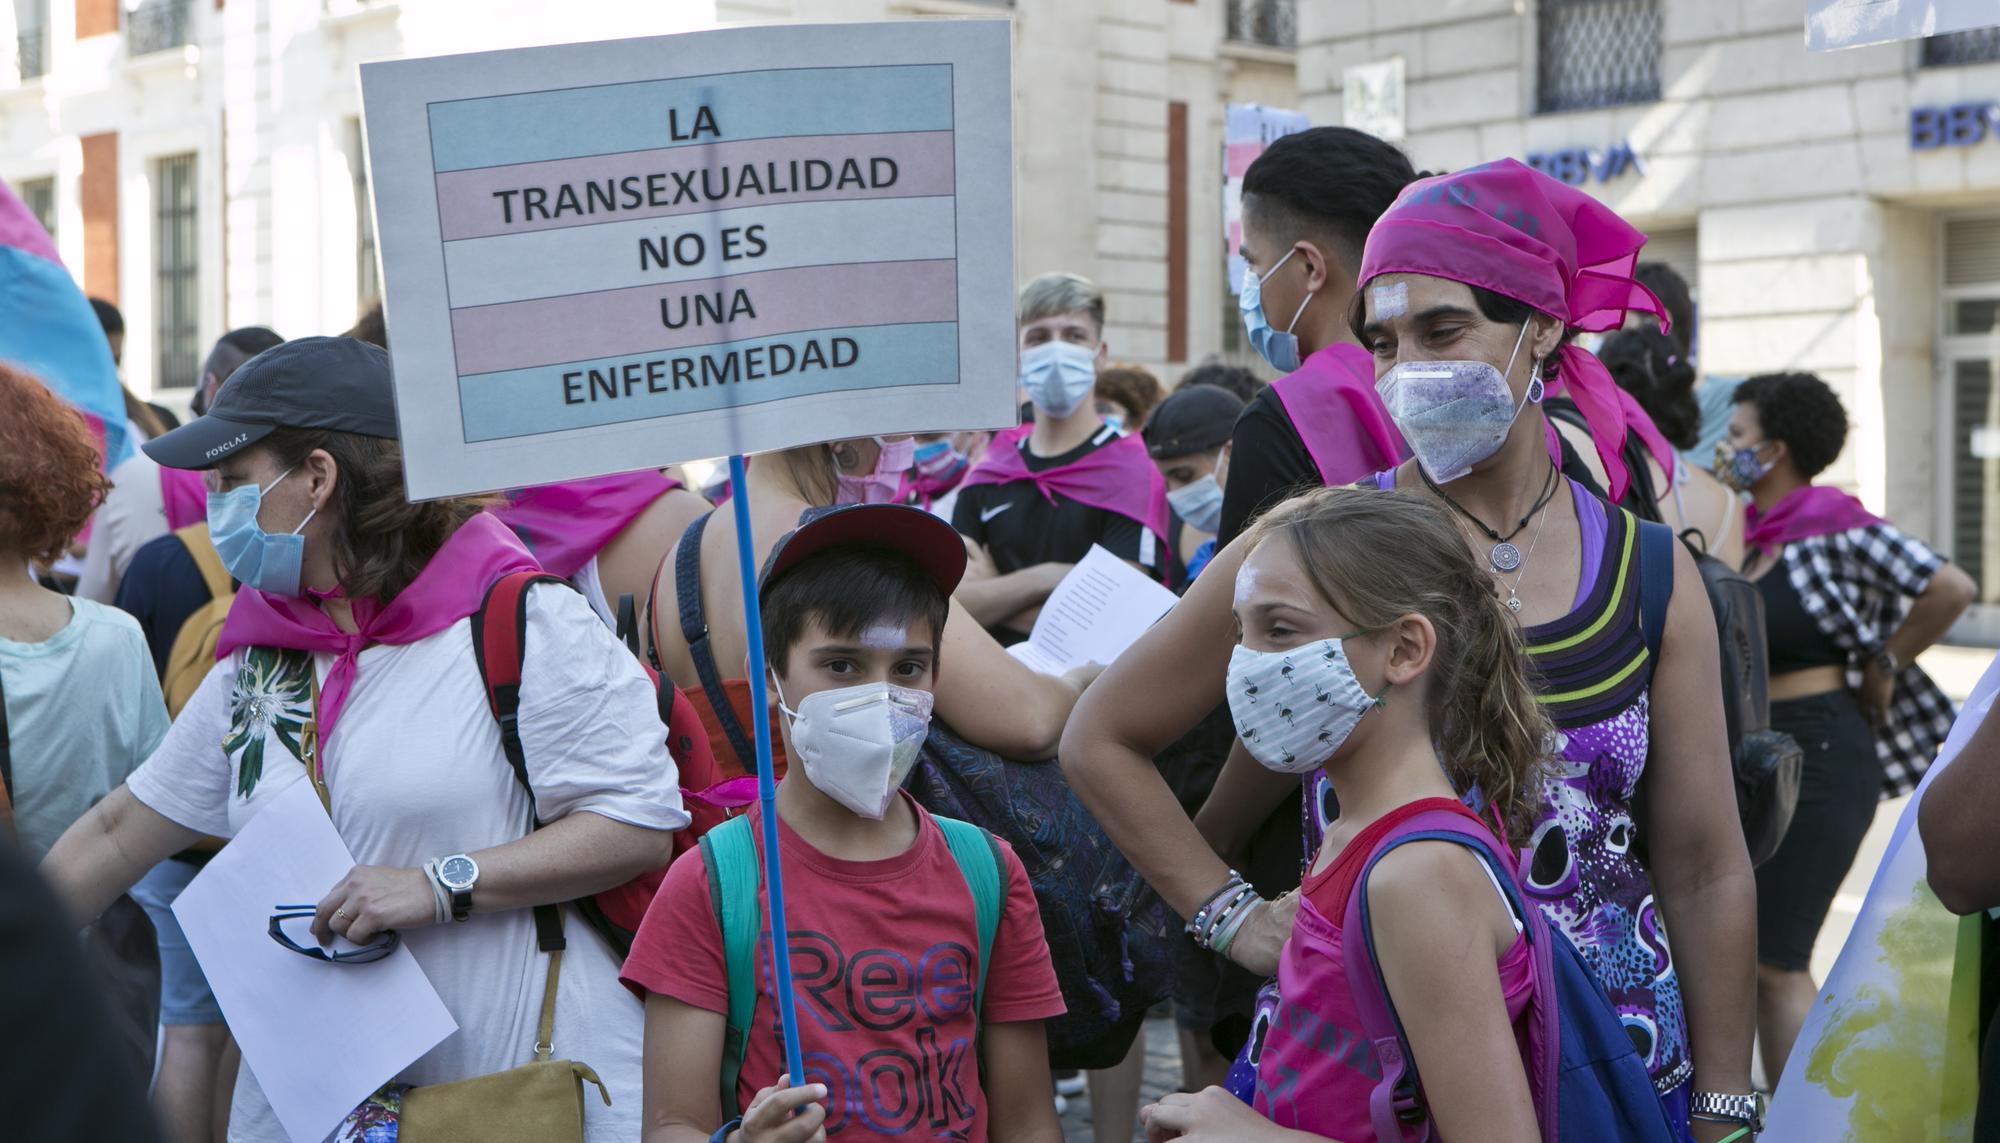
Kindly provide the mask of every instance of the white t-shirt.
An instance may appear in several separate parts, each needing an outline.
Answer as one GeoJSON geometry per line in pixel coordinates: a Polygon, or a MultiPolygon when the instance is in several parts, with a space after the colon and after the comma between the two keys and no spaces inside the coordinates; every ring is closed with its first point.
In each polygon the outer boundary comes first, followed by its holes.
{"type": "Polygon", "coordinates": [[[27,644],[0,637],[0,691],[4,689],[11,754],[14,816],[20,839],[32,860],[39,862],[65,829],[124,780],[160,744],[169,727],[162,694],[145,638],[136,620],[115,608],[72,597],[70,622],[47,640],[27,644]]]}
{"type": "MultiPolygon", "coordinates": [[[[466,618],[416,643],[366,648],[325,754],[333,823],[359,863],[414,868],[433,858],[506,844],[528,833],[531,806],[506,760],[479,678],[466,618]]],[[[672,830],[688,824],[651,684],[642,670],[575,592],[550,586],[529,591],[519,729],[539,812],[546,823],[584,809],[643,829],[672,830]]],[[[286,680],[270,651],[237,651],[208,674],[155,753],[127,783],[139,800],[182,825],[220,836],[233,836],[270,796],[305,775],[280,732],[310,717],[310,694],[302,679],[286,680]],[[261,765],[243,765],[249,740],[263,740],[261,765]],[[239,690],[264,702],[232,701],[239,690]]],[[[417,1085],[470,1078],[531,1063],[546,970],[529,909],[476,914],[466,923],[420,926],[401,934],[460,1028],[396,1078],[417,1085]]],[[[564,910],[568,950],[563,959],[555,1034],[558,1056],[589,1064],[602,1077],[615,1103],[587,1100],[587,1138],[593,1143],[628,1143],[640,1135],[642,1008],[617,981],[618,962],[574,911],[564,910]]],[[[247,1066],[239,1075],[228,1138],[282,1143],[285,1137],[247,1066]]],[[[312,656],[322,683],[334,656],[312,656]]]]}
{"type": "Polygon", "coordinates": [[[617,624],[613,604],[607,599],[600,577],[597,556],[592,556],[571,578],[578,591],[606,626],[615,632],[617,624]]]}
{"type": "Polygon", "coordinates": [[[112,487],[96,512],[76,591],[79,596],[108,604],[113,603],[123,576],[140,546],[168,532],[159,465],[139,450],[109,473],[112,487]]]}

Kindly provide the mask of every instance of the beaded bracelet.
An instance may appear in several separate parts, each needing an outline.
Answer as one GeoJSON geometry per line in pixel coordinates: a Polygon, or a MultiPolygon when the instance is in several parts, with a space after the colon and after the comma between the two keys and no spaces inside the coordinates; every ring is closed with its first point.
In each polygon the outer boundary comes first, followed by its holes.
{"type": "Polygon", "coordinates": [[[1240,927],[1251,907],[1263,898],[1232,869],[1230,881],[1200,909],[1185,929],[1198,946],[1212,951],[1216,950],[1218,937],[1226,932],[1232,936],[1235,928],[1240,927]]]}
{"type": "Polygon", "coordinates": [[[1247,902],[1230,917],[1227,922],[1219,926],[1210,943],[1210,950],[1218,954],[1226,955],[1235,938],[1244,927],[1256,904],[1263,903],[1261,896],[1253,896],[1253,899],[1247,902]]]}
{"type": "Polygon", "coordinates": [[[1185,926],[1186,932],[1200,941],[1200,934],[1209,927],[1212,916],[1225,900],[1240,889],[1245,883],[1241,875],[1232,869],[1229,873],[1229,880],[1200,907],[1185,926]]]}

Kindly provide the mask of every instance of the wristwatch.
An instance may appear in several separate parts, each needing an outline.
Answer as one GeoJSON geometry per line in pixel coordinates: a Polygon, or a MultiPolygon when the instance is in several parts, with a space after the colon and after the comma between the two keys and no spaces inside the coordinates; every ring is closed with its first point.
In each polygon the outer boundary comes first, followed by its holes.
{"type": "Polygon", "coordinates": [[[1690,1101],[1690,1113],[1695,1116],[1710,1119],[1722,1119],[1748,1126],[1754,1134],[1762,1132],[1764,1103],[1762,1095],[1754,1092],[1747,1095],[1729,1095],[1710,1092],[1694,1092],[1690,1101]]]}
{"type": "Polygon", "coordinates": [[[1900,669],[1901,663],[1896,654],[1885,646],[1874,652],[1873,659],[1875,663],[1884,673],[1893,675],[1900,669]]]}
{"type": "Polygon", "coordinates": [[[449,894],[450,911],[453,921],[462,922],[468,920],[472,907],[472,892],[479,875],[478,865],[470,856],[460,853],[443,858],[437,864],[438,881],[449,894]]]}

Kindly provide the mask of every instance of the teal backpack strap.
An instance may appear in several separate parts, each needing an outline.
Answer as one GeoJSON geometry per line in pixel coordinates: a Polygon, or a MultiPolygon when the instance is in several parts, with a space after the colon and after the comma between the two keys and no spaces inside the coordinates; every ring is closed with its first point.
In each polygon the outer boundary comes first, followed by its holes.
{"type": "Polygon", "coordinates": [[[976,825],[947,817],[933,816],[968,886],[974,903],[978,942],[978,968],[974,1004],[975,1022],[983,1009],[983,999],[991,951],[1006,896],[1003,874],[1005,864],[996,841],[988,831],[976,825]]]}
{"type": "Polygon", "coordinates": [[[736,1087],[745,1055],[756,999],[755,951],[763,929],[757,897],[760,873],[748,815],[729,820],[709,830],[698,842],[708,879],[710,896],[722,938],[727,973],[728,1011],[720,1079],[721,1110],[724,1121],[735,1118],[740,1112],[736,1087]]]}

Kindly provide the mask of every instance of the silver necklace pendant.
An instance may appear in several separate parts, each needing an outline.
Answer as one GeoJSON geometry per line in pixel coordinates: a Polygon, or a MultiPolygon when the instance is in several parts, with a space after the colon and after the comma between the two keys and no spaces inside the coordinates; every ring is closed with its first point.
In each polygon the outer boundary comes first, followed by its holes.
{"type": "Polygon", "coordinates": [[[1518,597],[1511,594],[1504,603],[1510,612],[1517,614],[1522,610],[1522,604],[1518,597]]]}
{"type": "Polygon", "coordinates": [[[1521,566],[1522,558],[1520,550],[1511,542],[1502,542],[1495,545],[1489,553],[1489,563],[1496,572],[1513,572],[1521,566]]]}

